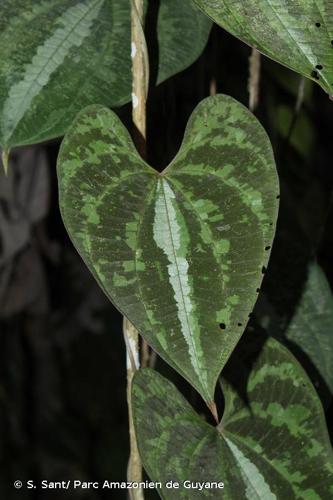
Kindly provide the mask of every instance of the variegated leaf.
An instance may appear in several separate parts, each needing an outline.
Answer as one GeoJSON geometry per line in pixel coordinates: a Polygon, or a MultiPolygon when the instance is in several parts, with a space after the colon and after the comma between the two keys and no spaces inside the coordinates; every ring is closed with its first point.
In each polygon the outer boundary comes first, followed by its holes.
{"type": "Polygon", "coordinates": [[[221,370],[244,330],[255,301],[269,255],[276,223],[278,183],[272,151],[267,135],[257,120],[246,108],[229,97],[220,95],[206,99],[196,108],[189,121],[180,151],[162,175],[146,164],[138,155],[127,131],[114,113],[99,106],[91,107],[79,114],[63,142],[58,163],[61,210],[66,227],[76,247],[106,293],[122,313],[126,315],[153,348],[197,389],[208,403],[213,400],[215,384],[221,370]]]}
{"type": "MultiPolygon", "coordinates": [[[[257,350],[247,355],[246,365],[250,370],[248,380],[244,379],[247,370],[241,372],[241,380],[245,386],[245,400],[229,385],[225,391],[225,412],[221,424],[216,428],[212,427],[199,416],[171,383],[156,372],[149,369],[140,370],[135,376],[133,386],[133,410],[139,449],[144,466],[152,481],[163,484],[157,490],[162,499],[191,500],[204,498],[230,500],[280,500],[284,499],[327,500],[333,497],[333,471],[332,452],[321,405],[314,389],[302,368],[288,350],[272,338],[266,342],[259,355],[257,350]],[[165,485],[169,481],[179,482],[180,489],[167,489],[165,485]],[[215,486],[219,481],[224,483],[224,489],[215,486]],[[187,488],[192,483],[196,486],[187,488]]],[[[237,362],[230,367],[239,376],[240,366],[237,362]]]]}
{"type": "Polygon", "coordinates": [[[299,1],[289,0],[195,0],[193,1],[211,18],[218,24],[248,44],[256,48],[264,54],[297,72],[317,82],[329,95],[333,95],[333,5],[332,0],[305,0],[299,1]]]}
{"type": "MultiPolygon", "coordinates": [[[[87,105],[98,103],[113,107],[121,105],[130,100],[131,86],[130,0],[3,0],[1,5],[0,32],[0,145],[6,148],[18,145],[35,143],[62,135],[80,110],[87,105]]],[[[205,46],[211,26],[211,21],[193,7],[189,0],[184,0],[180,3],[175,0],[161,0],[160,9],[157,21],[157,34],[159,46],[159,60],[158,83],[188,66],[197,58],[205,46]]]]}

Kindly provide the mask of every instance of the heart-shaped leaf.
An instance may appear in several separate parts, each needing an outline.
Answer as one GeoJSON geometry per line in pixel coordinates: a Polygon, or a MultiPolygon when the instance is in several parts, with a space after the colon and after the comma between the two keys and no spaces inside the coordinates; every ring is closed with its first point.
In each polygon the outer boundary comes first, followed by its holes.
{"type": "MultiPolygon", "coordinates": [[[[131,57],[130,0],[36,0],[32,1],[4,0],[1,6],[0,29],[0,144],[5,148],[26,144],[30,144],[63,135],[77,113],[86,105],[98,103],[113,107],[121,105],[130,100],[131,90],[131,57]]],[[[193,6],[189,0],[161,0],[157,23],[157,35],[159,47],[159,65],[157,79],[161,82],[190,65],[200,54],[206,44],[212,22],[193,6]]]]}
{"type": "MultiPolygon", "coordinates": [[[[322,408],[315,390],[301,367],[288,350],[271,338],[266,343],[259,354],[255,350],[246,362],[250,368],[249,379],[243,380],[246,372],[242,371],[243,382],[246,386],[246,403],[229,385],[225,393],[226,406],[222,423],[215,429],[200,417],[171,383],[153,370],[143,369],[135,375],[133,385],[133,410],[139,449],[144,466],[151,479],[162,484],[158,491],[162,499],[189,500],[205,498],[229,500],[247,499],[256,500],[304,499],[309,500],[333,498],[333,473],[332,454],[322,408]],[[167,489],[166,484],[170,481],[179,482],[179,489],[167,489]],[[224,482],[224,488],[216,486],[220,482],[224,482]]],[[[239,374],[240,366],[236,362],[232,369],[239,374]]]]}
{"type": "Polygon", "coordinates": [[[308,0],[304,1],[282,0],[273,2],[265,0],[193,0],[201,9],[218,24],[248,44],[256,48],[264,54],[297,72],[317,82],[329,95],[333,94],[333,5],[331,0],[308,0]]]}
{"type": "Polygon", "coordinates": [[[278,180],[271,148],[267,135],[255,117],[243,106],[228,96],[217,96],[206,99],[196,108],[189,121],[180,151],[165,171],[160,174],[145,163],[138,154],[126,129],[114,113],[99,106],[91,107],[79,114],[63,142],[58,163],[61,210],[66,227],[76,247],[106,293],[122,313],[126,315],[153,348],[197,389],[208,403],[212,401],[217,377],[244,330],[256,299],[271,247],[277,213],[278,180]]]}

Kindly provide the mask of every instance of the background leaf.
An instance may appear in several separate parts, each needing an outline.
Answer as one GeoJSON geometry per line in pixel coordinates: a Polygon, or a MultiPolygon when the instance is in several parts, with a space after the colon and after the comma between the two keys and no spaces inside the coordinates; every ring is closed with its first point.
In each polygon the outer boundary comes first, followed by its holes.
{"type": "MultiPolygon", "coordinates": [[[[89,104],[100,103],[111,107],[120,106],[130,100],[131,85],[130,34],[130,2],[121,0],[64,0],[28,2],[5,0],[1,7],[0,30],[0,44],[2,48],[0,56],[0,144],[5,147],[36,143],[48,139],[63,135],[78,111],[89,104]]],[[[158,22],[159,66],[157,78],[159,83],[188,66],[199,56],[207,41],[212,22],[191,6],[190,0],[185,0],[175,9],[175,0],[161,0],[158,22]]]]}
{"type": "Polygon", "coordinates": [[[331,289],[324,273],[317,263],[312,263],[310,266],[307,280],[303,294],[294,315],[285,332],[285,336],[287,340],[294,343],[302,349],[310,358],[333,394],[333,299],[331,289]]]}
{"type": "Polygon", "coordinates": [[[309,265],[307,280],[304,285],[304,289],[297,305],[293,316],[287,325],[283,323],[283,319],[274,313],[274,306],[270,305],[271,315],[267,309],[267,314],[262,316],[261,323],[269,331],[280,337],[282,341],[299,350],[306,355],[316,369],[316,373],[312,373],[311,377],[316,387],[321,383],[320,376],[325,383],[332,396],[333,393],[333,338],[333,301],[332,292],[326,277],[323,271],[317,263],[313,262],[309,265]]]}
{"type": "Polygon", "coordinates": [[[161,0],[160,5],[157,23],[157,33],[159,48],[159,67],[157,83],[161,83],[172,75],[183,70],[199,57],[207,41],[212,24],[212,22],[189,0],[161,0]]]}
{"type": "Polygon", "coordinates": [[[282,0],[278,2],[267,2],[267,0],[193,0],[201,9],[218,24],[250,45],[255,47],[266,55],[305,76],[317,82],[329,94],[333,94],[333,6],[331,0],[310,0],[299,2],[291,0],[282,0]]]}
{"type": "Polygon", "coordinates": [[[207,402],[213,400],[217,377],[244,330],[255,301],[269,255],[276,223],[278,183],[271,147],[266,134],[254,116],[244,107],[229,97],[220,95],[202,101],[190,118],[180,152],[162,174],[149,167],[138,155],[126,130],[114,113],[102,107],[91,107],[80,114],[66,136],[61,149],[58,165],[61,210],[66,227],[76,247],[106,293],[122,313],[126,315],[155,350],[196,388],[207,402]]]}
{"type": "Polygon", "coordinates": [[[156,372],[148,369],[140,370],[134,378],[133,391],[134,418],[137,432],[139,449],[146,470],[152,480],[164,483],[170,480],[182,482],[186,480],[197,482],[224,481],[224,489],[189,489],[157,490],[162,498],[185,499],[207,498],[236,499],[243,498],[268,500],[287,498],[320,499],[331,498],[333,491],[333,476],[332,455],[322,409],[315,391],[303,370],[287,349],[274,340],[269,338],[258,355],[258,346],[252,351],[248,349],[241,374],[238,359],[229,366],[237,389],[237,379],[244,381],[244,373],[249,372],[244,401],[229,384],[225,389],[226,407],[222,422],[218,428],[212,427],[197,414],[172,384],[156,372]]]}

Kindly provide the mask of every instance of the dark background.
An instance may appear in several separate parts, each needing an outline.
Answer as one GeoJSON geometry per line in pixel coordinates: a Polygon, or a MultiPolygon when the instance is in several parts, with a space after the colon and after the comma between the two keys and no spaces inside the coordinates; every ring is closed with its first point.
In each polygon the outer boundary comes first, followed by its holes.
{"type": "MultiPolygon", "coordinates": [[[[13,483],[16,479],[53,480],[80,479],[90,481],[125,480],[128,454],[125,355],[121,326],[122,318],[101,292],[69,241],[60,217],[57,196],[56,162],[60,141],[13,151],[9,178],[0,178],[0,498],[8,500],[16,498],[33,500],[50,498],[97,499],[126,498],[118,491],[66,491],[14,490],[13,483]]],[[[333,178],[332,163],[333,141],[333,101],[317,86],[306,80],[304,98],[300,113],[295,112],[301,77],[262,56],[260,99],[256,114],[268,132],[274,149],[281,182],[281,207],[277,235],[262,291],[275,305],[278,314],[291,318],[305,281],[309,261],[316,258],[333,284],[332,231],[333,213],[331,201],[333,178]]],[[[148,107],[148,158],[151,165],[160,170],[168,164],[179,148],[188,117],[200,100],[209,95],[211,82],[215,79],[218,91],[230,95],[247,106],[248,59],[252,50],[219,28],[214,26],[207,47],[199,60],[188,69],[150,92],[148,107]]],[[[199,411],[205,411],[194,391],[159,361],[157,366],[176,382],[199,411]]],[[[156,42],[152,27],[148,22],[148,42],[150,47],[153,79],[156,72],[156,42]]],[[[333,411],[323,382],[319,388],[330,420],[333,411]]],[[[128,105],[117,111],[130,130],[131,109],[128,105]]],[[[313,367],[299,350],[295,353],[313,376],[313,367]]],[[[256,310],[249,327],[255,327],[256,310]]]]}

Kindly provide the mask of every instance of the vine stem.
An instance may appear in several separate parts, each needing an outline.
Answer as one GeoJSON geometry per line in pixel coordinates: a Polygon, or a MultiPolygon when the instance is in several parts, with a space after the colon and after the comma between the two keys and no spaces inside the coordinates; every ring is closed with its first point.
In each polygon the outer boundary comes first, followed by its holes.
{"type": "MultiPolygon", "coordinates": [[[[126,347],[127,381],[127,401],[128,405],[129,427],[130,454],[128,463],[127,474],[128,481],[134,482],[138,482],[142,481],[142,468],[141,461],[138,449],[133,419],[132,404],[132,397],[131,393],[132,387],[132,382],[135,372],[140,368],[139,351],[139,338],[138,333],[134,326],[124,316],[123,321],[123,330],[126,347]]],[[[129,494],[130,500],[144,500],[143,489],[130,489],[129,494]]]]}
{"type": "Polygon", "coordinates": [[[249,60],[249,78],[248,82],[249,100],[249,107],[250,111],[254,112],[257,107],[259,102],[260,82],[261,53],[255,48],[253,48],[249,60]]]}
{"type": "MultiPolygon", "coordinates": [[[[146,107],[149,79],[149,72],[148,53],[145,38],[143,25],[144,21],[144,0],[131,0],[131,48],[132,70],[132,115],[134,127],[134,141],[138,151],[145,160],[146,157],[146,107]]],[[[142,481],[142,468],[141,461],[138,449],[133,419],[132,404],[132,382],[135,372],[140,368],[139,347],[139,336],[138,332],[128,319],[124,317],[123,326],[123,332],[126,344],[127,362],[127,396],[129,424],[130,454],[127,473],[128,481],[137,482],[142,481]]],[[[149,349],[147,344],[143,340],[142,349],[142,365],[145,366],[149,363],[149,349]]],[[[144,500],[143,489],[130,489],[130,500],[144,500]]]]}
{"type": "Polygon", "coordinates": [[[131,22],[131,30],[132,34],[131,41],[132,73],[132,115],[135,128],[135,141],[138,151],[145,160],[146,156],[146,105],[148,92],[149,78],[149,71],[148,52],[143,28],[144,4],[144,0],[131,0],[132,9],[131,22]]]}

